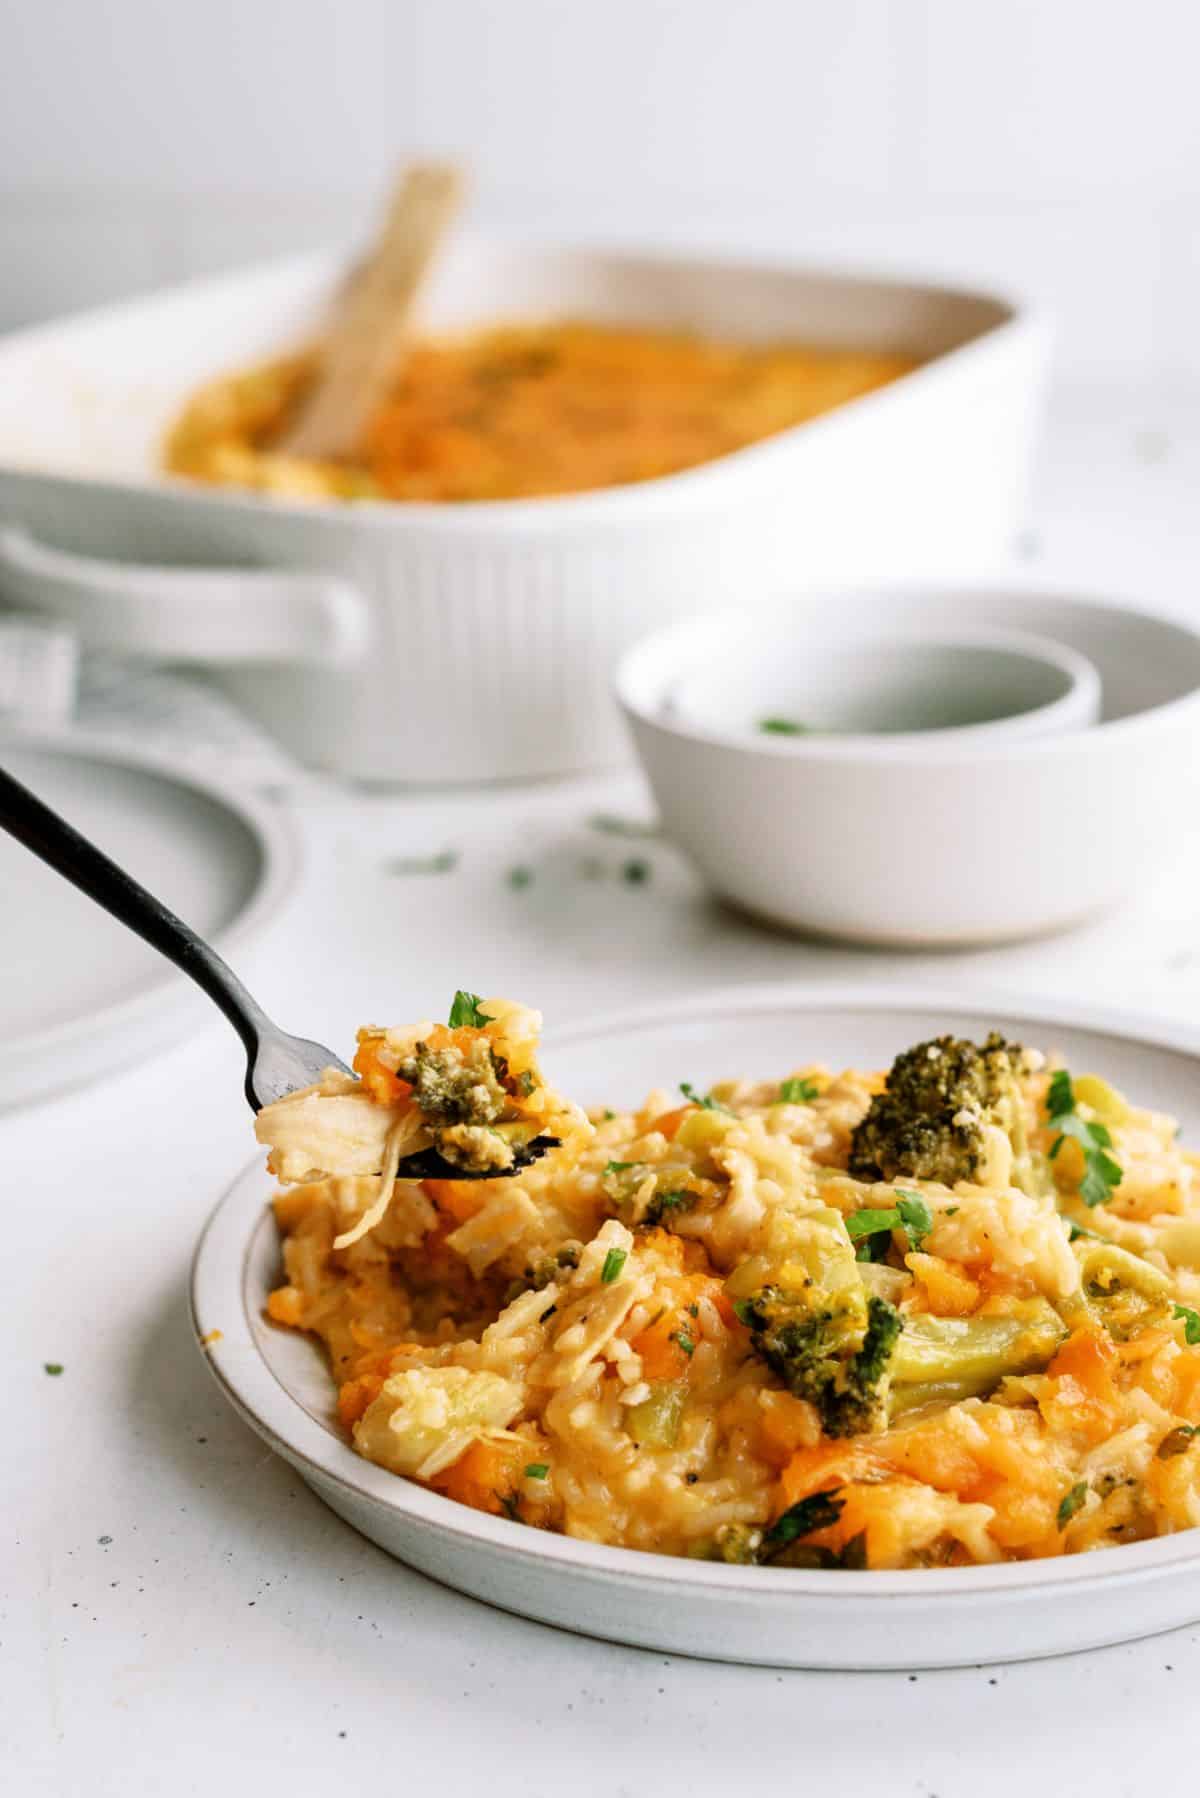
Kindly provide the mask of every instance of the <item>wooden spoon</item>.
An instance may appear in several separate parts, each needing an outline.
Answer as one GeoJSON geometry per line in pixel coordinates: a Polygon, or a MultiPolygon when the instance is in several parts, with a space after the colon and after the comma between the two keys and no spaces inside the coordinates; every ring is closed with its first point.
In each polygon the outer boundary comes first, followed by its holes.
{"type": "Polygon", "coordinates": [[[276,447],[291,456],[338,460],[352,457],[359,449],[368,423],[394,383],[408,336],[414,303],[447,229],[460,204],[464,185],[460,171],[448,164],[410,164],[397,184],[381,235],[350,288],[324,349],[316,383],[299,415],[276,447]]]}

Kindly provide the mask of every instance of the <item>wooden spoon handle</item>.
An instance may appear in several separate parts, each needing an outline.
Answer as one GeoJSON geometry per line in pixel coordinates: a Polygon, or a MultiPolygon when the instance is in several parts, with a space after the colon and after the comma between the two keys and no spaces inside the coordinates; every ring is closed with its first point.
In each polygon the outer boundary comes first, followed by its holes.
{"type": "Polygon", "coordinates": [[[317,382],[298,418],[277,446],[287,454],[320,459],[349,458],[359,450],[366,427],[394,381],[409,331],[413,304],[442,239],[462,200],[463,184],[460,172],[450,165],[413,164],[404,172],[393,197],[380,239],[351,287],[324,350],[317,382]]]}

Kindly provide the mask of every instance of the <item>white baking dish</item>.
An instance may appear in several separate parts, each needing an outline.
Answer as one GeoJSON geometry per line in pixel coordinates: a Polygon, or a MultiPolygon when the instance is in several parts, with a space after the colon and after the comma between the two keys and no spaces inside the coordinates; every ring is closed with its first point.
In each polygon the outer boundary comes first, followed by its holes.
{"type": "Polygon", "coordinates": [[[675,325],[760,339],[783,337],[912,350],[930,360],[912,375],[824,417],[688,473],[586,495],[466,505],[293,503],[186,484],[157,470],[162,431],[196,384],[311,336],[347,263],[331,254],[211,281],[11,337],[0,344],[0,601],[72,619],[88,640],[137,654],[213,665],[223,683],[307,762],[362,778],[432,780],[529,775],[604,765],[626,752],[607,682],[617,654],[645,630],[720,602],[751,606],[802,580],[960,570],[1003,552],[1020,519],[1047,342],[1041,322],[1000,298],[890,280],[749,265],[506,248],[462,240],[448,252],[425,299],[425,322],[447,328],[502,317],[568,314],[675,325]]]}

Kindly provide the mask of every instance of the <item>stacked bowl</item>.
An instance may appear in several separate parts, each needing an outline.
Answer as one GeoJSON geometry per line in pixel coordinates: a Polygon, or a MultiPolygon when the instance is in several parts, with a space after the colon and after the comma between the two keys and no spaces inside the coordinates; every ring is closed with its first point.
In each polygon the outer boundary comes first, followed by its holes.
{"type": "Polygon", "coordinates": [[[764,610],[712,614],[656,633],[628,652],[615,686],[666,827],[719,896],[770,922],[823,935],[888,946],[948,946],[1011,940],[1066,927],[1114,907],[1170,856],[1194,796],[1200,736],[1200,635],[1187,625],[1123,606],[1026,588],[927,586],[812,590],[764,610]]]}

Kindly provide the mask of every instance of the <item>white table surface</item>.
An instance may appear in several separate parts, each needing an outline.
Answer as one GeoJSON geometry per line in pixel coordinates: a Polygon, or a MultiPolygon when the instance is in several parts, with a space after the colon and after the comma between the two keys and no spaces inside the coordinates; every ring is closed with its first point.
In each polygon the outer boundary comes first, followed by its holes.
{"type": "MultiPolygon", "coordinates": [[[[727,1667],[590,1642],[493,1612],[395,1564],[333,1516],[229,1411],[201,1363],[189,1330],[184,1288],[191,1249],[207,1211],[252,1151],[236,1040],[217,1017],[153,1066],[1,1120],[11,1245],[0,1263],[0,1325],[9,1380],[0,1559],[0,1768],[13,1796],[287,1792],[291,1798],[361,1789],[506,1794],[727,1794],[783,1779],[778,1789],[956,1798],[1022,1791],[1103,1798],[1186,1781],[1194,1733],[1187,1693],[1200,1671],[1200,1628],[1057,1662],[923,1674],[827,1675],[727,1667]]],[[[887,980],[1061,994],[1189,1017],[1200,999],[1199,846],[1191,819],[1179,863],[1121,916],[1057,941],[958,956],[897,956],[823,948],[771,934],[715,906],[668,847],[600,834],[587,821],[598,811],[645,816],[648,802],[634,775],[408,798],[323,793],[291,804],[309,854],[306,876],[252,968],[261,999],[285,1024],[337,1044],[363,1019],[398,1021],[427,1013],[457,985],[524,996],[555,1018],[739,980],[887,980]],[[389,858],[458,849],[453,873],[404,876],[387,870],[389,858]],[[652,864],[648,883],[629,884],[620,865],[634,856],[652,864]],[[513,866],[534,870],[527,888],[507,884],[513,866]]],[[[1190,606],[1199,538],[1200,410],[1187,396],[1062,395],[1052,417],[1024,570],[1068,586],[1139,593],[1158,606],[1190,606]]]]}

